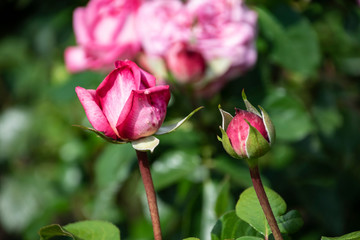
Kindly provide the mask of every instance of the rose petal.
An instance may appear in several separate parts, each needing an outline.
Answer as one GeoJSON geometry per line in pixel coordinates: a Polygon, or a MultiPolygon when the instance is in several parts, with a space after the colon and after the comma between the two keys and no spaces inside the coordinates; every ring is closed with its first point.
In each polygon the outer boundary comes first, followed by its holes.
{"type": "Polygon", "coordinates": [[[86,54],[83,48],[81,47],[67,47],[64,54],[65,62],[65,64],[68,71],[73,72],[73,73],[76,72],[82,71],[88,68],[88,59],[86,58],[86,54]]]}
{"type": "Polygon", "coordinates": [[[76,39],[78,44],[85,44],[90,41],[90,40],[88,32],[88,28],[86,20],[86,9],[84,8],[76,8],[73,15],[73,24],[74,32],[76,36],[76,39]]]}
{"type": "Polygon", "coordinates": [[[167,105],[170,99],[170,95],[169,86],[158,86],[149,89],[143,90],[133,91],[131,95],[122,112],[117,125],[117,129],[121,138],[130,140],[134,140],[138,139],[142,137],[149,136],[155,133],[160,127],[164,120],[166,113],[167,105]]]}
{"type": "Polygon", "coordinates": [[[94,90],[88,90],[81,87],[76,87],[75,90],[79,99],[85,110],[85,112],[89,121],[94,128],[99,131],[103,132],[105,135],[114,139],[117,139],[116,133],[114,131],[110,126],[105,116],[101,110],[98,104],[98,102],[96,98],[96,91],[94,90]]]}
{"type": "Polygon", "coordinates": [[[124,66],[116,69],[111,72],[104,80],[99,86],[96,91],[99,98],[102,109],[112,128],[115,129],[121,112],[124,106],[131,94],[133,90],[137,90],[139,88],[140,80],[140,75],[139,71],[133,72],[131,68],[124,65],[124,66]],[[138,77],[134,76],[138,74],[138,77]]]}

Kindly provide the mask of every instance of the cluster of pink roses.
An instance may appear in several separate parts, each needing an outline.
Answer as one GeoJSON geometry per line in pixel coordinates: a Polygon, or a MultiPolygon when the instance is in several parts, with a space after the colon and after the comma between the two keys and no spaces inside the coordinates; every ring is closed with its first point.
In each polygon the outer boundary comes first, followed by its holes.
{"type": "Polygon", "coordinates": [[[257,16],[255,12],[247,8],[241,0],[189,0],[185,2],[178,0],[90,0],[87,6],[76,9],[74,13],[74,29],[78,46],[68,48],[65,52],[65,60],[68,70],[72,72],[82,71],[88,69],[95,70],[113,67],[114,60],[125,59],[138,60],[138,62],[159,77],[167,78],[159,74],[159,69],[166,69],[173,75],[178,82],[185,83],[190,82],[204,85],[230,72],[240,73],[252,66],[256,60],[256,53],[254,42],[256,35],[256,26],[257,16]]]}

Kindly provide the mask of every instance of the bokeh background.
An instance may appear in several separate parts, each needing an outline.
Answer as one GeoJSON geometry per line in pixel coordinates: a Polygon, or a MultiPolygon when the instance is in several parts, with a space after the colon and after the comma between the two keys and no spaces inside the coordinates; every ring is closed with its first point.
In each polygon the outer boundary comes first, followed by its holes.
{"type": "MultiPolygon", "coordinates": [[[[153,177],[158,194],[161,218],[165,239],[178,239],[194,236],[210,240],[210,232],[219,216],[229,209],[233,209],[240,193],[252,183],[245,163],[227,156],[216,136],[220,134],[218,127],[221,123],[218,104],[233,114],[234,107],[243,107],[240,90],[245,89],[249,100],[255,105],[261,105],[270,113],[277,131],[277,141],[272,151],[261,159],[260,166],[265,183],[284,198],[289,208],[299,210],[305,223],[300,231],[293,235],[293,239],[314,240],[324,236],[337,236],[360,229],[360,60],[360,8],[355,0],[318,1],[302,0],[295,1],[279,0],[270,1],[248,0],[247,4],[258,13],[257,63],[251,70],[229,83],[210,99],[192,99],[174,89],[166,121],[171,122],[181,118],[200,105],[206,106],[175,133],[159,137],[161,144],[151,156],[153,177]]],[[[120,228],[122,239],[152,239],[152,229],[134,150],[128,145],[112,145],[90,133],[72,126],[78,124],[89,125],[74,90],[75,86],[94,88],[104,79],[105,73],[87,71],[70,75],[64,64],[64,48],[75,44],[72,22],[73,9],[88,4],[83,0],[43,1],[39,0],[1,0],[0,6],[0,240],[38,239],[37,232],[42,226],[53,223],[65,224],[86,219],[99,219],[111,221],[120,228]]]]}

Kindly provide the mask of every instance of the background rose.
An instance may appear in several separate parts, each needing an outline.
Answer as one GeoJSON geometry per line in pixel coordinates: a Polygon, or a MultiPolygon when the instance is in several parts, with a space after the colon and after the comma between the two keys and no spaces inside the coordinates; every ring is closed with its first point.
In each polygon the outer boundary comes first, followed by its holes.
{"type": "Polygon", "coordinates": [[[154,0],[146,2],[140,7],[137,22],[139,34],[145,53],[149,55],[164,56],[173,43],[180,42],[188,42],[191,36],[191,30],[192,20],[182,2],[178,0],[154,0]]]}
{"type": "Polygon", "coordinates": [[[95,70],[103,68],[110,68],[116,59],[127,58],[133,58],[140,49],[140,44],[135,29],[135,14],[140,4],[140,0],[91,0],[86,7],[77,8],[74,12],[73,21],[74,30],[78,46],[67,48],[65,52],[65,60],[68,70],[74,72],[90,69],[95,70]]]}
{"type": "Polygon", "coordinates": [[[183,83],[194,82],[200,81],[205,72],[206,66],[205,60],[201,54],[195,50],[191,48],[188,44],[184,43],[174,43],[171,47],[167,52],[166,58],[166,62],[167,66],[171,72],[178,81],[183,83]]]}
{"type": "Polygon", "coordinates": [[[193,28],[193,32],[196,46],[207,60],[211,61],[215,59],[222,58],[229,61],[230,66],[234,66],[239,67],[244,70],[252,66],[256,60],[256,50],[254,44],[256,33],[256,28],[257,16],[255,12],[248,9],[241,0],[190,0],[187,4],[187,8],[194,19],[195,24],[193,28]]]}
{"type": "Polygon", "coordinates": [[[159,129],[165,118],[167,106],[170,98],[169,86],[156,86],[156,81],[154,77],[141,69],[134,63],[130,61],[117,61],[115,70],[110,73],[99,86],[96,90],[88,90],[81,87],[76,87],[76,92],[90,122],[95,129],[104,133],[105,135],[114,139],[127,140],[134,140],[151,135],[159,129]]]}
{"type": "Polygon", "coordinates": [[[164,67],[173,74],[176,80],[182,83],[196,83],[195,90],[202,96],[211,96],[218,91],[232,78],[237,76],[255,64],[257,55],[255,45],[257,14],[244,6],[242,0],[191,0],[185,3],[179,0],[166,1],[162,0],[153,0],[143,4],[140,8],[137,20],[144,52],[148,56],[141,59],[147,59],[146,66],[159,76],[167,78],[163,73],[164,67]],[[204,64],[198,65],[199,61],[192,60],[194,64],[186,64],[190,61],[185,61],[184,54],[181,58],[174,52],[179,51],[179,46],[185,46],[204,60],[204,64]],[[197,75],[194,70],[199,71],[197,75]]]}

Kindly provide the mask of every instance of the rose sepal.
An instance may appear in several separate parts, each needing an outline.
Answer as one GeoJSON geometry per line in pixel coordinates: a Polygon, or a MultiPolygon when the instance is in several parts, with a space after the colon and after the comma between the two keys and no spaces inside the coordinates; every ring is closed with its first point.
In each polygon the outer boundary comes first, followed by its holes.
{"type": "Polygon", "coordinates": [[[221,139],[218,135],[218,140],[223,143],[222,144],[225,150],[228,154],[234,158],[238,159],[242,159],[242,158],[238,156],[238,155],[233,148],[231,144],[227,134],[225,130],[220,126],[219,128],[220,128],[222,134],[222,138],[221,139]]]}
{"type": "Polygon", "coordinates": [[[225,129],[227,128],[233,117],[231,114],[221,109],[221,105],[218,105],[218,107],[222,117],[222,125],[220,126],[219,127],[222,134],[222,137],[217,136],[218,140],[223,143],[222,144],[226,152],[231,156],[237,159],[241,159],[237,154],[233,148],[231,144],[225,129]]]}
{"type": "Polygon", "coordinates": [[[246,152],[248,159],[256,159],[262,156],[270,150],[270,144],[261,134],[261,133],[246,120],[245,120],[249,126],[249,131],[248,136],[246,140],[245,146],[246,152]]]}
{"type": "Polygon", "coordinates": [[[245,91],[243,88],[242,93],[242,97],[245,104],[246,108],[248,112],[251,112],[259,116],[260,118],[261,116],[261,115],[257,109],[247,100],[247,97],[245,93],[245,91]]]}
{"type": "Polygon", "coordinates": [[[276,137],[275,127],[274,126],[267,112],[260,106],[258,106],[261,111],[261,115],[263,120],[263,122],[265,126],[269,139],[270,146],[274,144],[276,137]]]}
{"type": "Polygon", "coordinates": [[[145,152],[145,151],[149,151],[152,153],[157,146],[160,142],[161,141],[157,138],[153,136],[148,136],[131,142],[132,146],[135,150],[145,152]]]}
{"type": "Polygon", "coordinates": [[[81,129],[93,132],[94,133],[99,137],[100,137],[108,142],[115,144],[123,144],[127,143],[126,141],[118,140],[113,139],[105,135],[103,132],[95,130],[95,129],[87,127],[80,125],[72,125],[75,127],[81,128],[81,129]]]}
{"type": "Polygon", "coordinates": [[[221,124],[222,129],[226,130],[229,124],[233,118],[233,116],[229,113],[221,109],[221,105],[219,103],[218,107],[222,117],[222,126],[221,124]]]}
{"type": "Polygon", "coordinates": [[[194,110],[183,119],[176,123],[168,125],[162,126],[158,129],[158,131],[153,135],[162,135],[173,132],[174,131],[177,129],[192,116],[198,111],[204,108],[205,107],[201,106],[194,110]]]}

